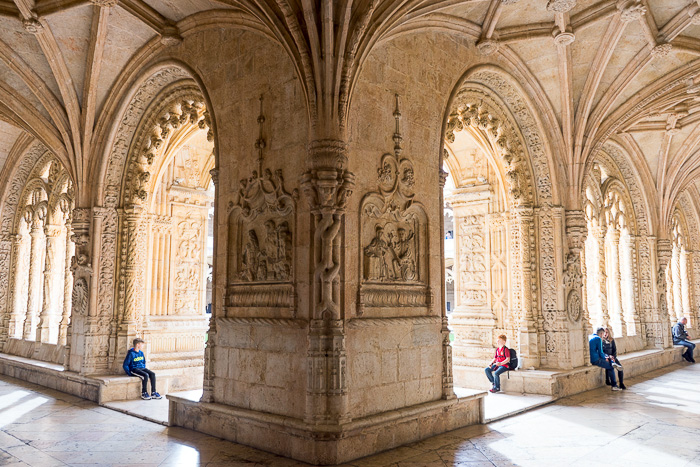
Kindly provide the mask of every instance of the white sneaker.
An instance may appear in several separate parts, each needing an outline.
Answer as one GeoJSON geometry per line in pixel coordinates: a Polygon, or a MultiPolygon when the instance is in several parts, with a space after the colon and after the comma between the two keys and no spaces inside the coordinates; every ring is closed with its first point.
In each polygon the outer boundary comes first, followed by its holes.
{"type": "Polygon", "coordinates": [[[612,389],[612,391],[620,391],[621,389],[617,386],[613,386],[612,389]]]}
{"type": "Polygon", "coordinates": [[[619,364],[615,362],[613,362],[612,365],[615,369],[620,370],[622,370],[623,367],[619,364]]]}

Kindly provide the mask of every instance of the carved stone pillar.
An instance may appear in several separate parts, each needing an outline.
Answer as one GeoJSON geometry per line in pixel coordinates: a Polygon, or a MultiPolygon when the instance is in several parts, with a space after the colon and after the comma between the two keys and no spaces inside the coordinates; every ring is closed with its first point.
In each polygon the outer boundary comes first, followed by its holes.
{"type": "Polygon", "coordinates": [[[60,256],[62,227],[58,225],[46,225],[44,229],[46,241],[46,245],[43,277],[44,275],[43,300],[42,307],[36,332],[36,341],[46,343],[57,343],[58,339],[58,328],[57,323],[62,307],[59,307],[58,296],[58,288],[61,284],[60,277],[60,273],[63,271],[62,264],[58,264],[57,260],[60,256]]]}
{"type": "Polygon", "coordinates": [[[124,229],[125,234],[122,241],[126,243],[121,262],[123,266],[123,308],[120,314],[121,319],[118,332],[117,349],[127,348],[130,342],[139,335],[143,325],[144,308],[146,249],[148,240],[146,230],[146,210],[140,205],[133,205],[124,209],[124,229]]]}
{"type": "Polygon", "coordinates": [[[59,326],[59,332],[58,343],[65,346],[67,344],[68,328],[71,318],[71,304],[72,306],[71,296],[73,288],[73,275],[71,271],[71,262],[75,251],[75,247],[71,239],[72,233],[71,218],[69,217],[66,222],[65,228],[66,232],[65,239],[65,255],[63,280],[64,290],[61,320],[59,326]]]}
{"type": "Polygon", "coordinates": [[[455,227],[455,262],[453,267],[455,288],[455,308],[449,320],[455,334],[456,364],[461,365],[483,367],[493,358],[493,336],[497,321],[491,307],[490,266],[490,244],[489,231],[486,222],[491,196],[491,186],[486,184],[472,187],[456,189],[448,200],[453,207],[455,227]]]}
{"type": "Polygon", "coordinates": [[[666,239],[658,239],[656,243],[657,258],[658,264],[657,274],[654,281],[656,286],[655,303],[659,303],[658,304],[653,315],[652,322],[655,347],[665,348],[671,345],[669,335],[670,319],[669,310],[672,309],[672,299],[670,295],[672,292],[669,288],[669,264],[671,260],[672,243],[666,239]]]}
{"type": "Polygon", "coordinates": [[[86,317],[88,312],[92,274],[92,246],[90,240],[91,212],[90,208],[75,208],[72,213],[72,239],[75,245],[75,253],[71,262],[71,269],[73,276],[73,287],[71,295],[71,311],[72,317],[68,327],[65,365],[69,370],[86,374],[91,371],[84,369],[84,362],[89,352],[89,345],[85,338],[86,330],[86,317]]]}
{"type": "MultiPolygon", "coordinates": [[[[450,342],[450,333],[449,322],[446,313],[446,307],[444,303],[445,291],[445,271],[442,267],[441,278],[443,304],[441,311],[442,318],[441,323],[441,331],[443,350],[443,399],[454,399],[456,396],[454,392],[453,363],[453,357],[452,346],[450,342]]],[[[444,189],[448,173],[440,168],[439,174],[440,194],[439,206],[444,206],[444,189]]],[[[445,259],[445,242],[440,242],[441,257],[445,259]]],[[[441,238],[445,238],[444,226],[444,222],[440,223],[441,233],[441,238]]]]}
{"type": "Polygon", "coordinates": [[[534,213],[531,207],[518,207],[514,209],[513,226],[514,239],[513,243],[514,253],[513,275],[514,287],[519,293],[519,300],[514,300],[513,306],[520,308],[520,359],[522,368],[535,368],[539,366],[539,350],[537,329],[533,307],[533,276],[532,259],[533,237],[533,225],[534,213]]]}
{"type": "Polygon", "coordinates": [[[219,315],[219,308],[223,308],[223,304],[219,300],[221,288],[225,285],[217,273],[219,246],[218,248],[220,209],[219,174],[219,169],[212,169],[210,172],[215,189],[213,232],[214,239],[213,244],[212,270],[215,272],[212,276],[212,301],[211,314],[209,322],[208,336],[205,348],[205,360],[202,402],[214,402],[215,352],[217,337],[217,318],[219,315]]]}
{"type": "Polygon", "coordinates": [[[347,147],[345,142],[334,140],[319,140],[311,142],[308,148],[313,167],[303,175],[301,183],[310,205],[312,220],[310,243],[311,247],[312,281],[310,285],[310,318],[308,361],[307,407],[305,418],[308,423],[333,424],[341,423],[348,418],[348,406],[346,372],[345,329],[345,311],[341,299],[342,257],[343,247],[345,206],[354,186],[354,175],[346,169],[347,159],[347,147]]]}
{"type": "Polygon", "coordinates": [[[618,337],[622,337],[626,335],[626,329],[622,309],[622,299],[620,286],[621,282],[620,261],[620,247],[619,243],[620,237],[620,232],[615,226],[609,226],[606,236],[609,245],[606,249],[605,260],[608,271],[607,282],[610,323],[614,327],[618,337]]]}
{"type": "Polygon", "coordinates": [[[596,229],[593,233],[598,242],[598,277],[599,281],[598,285],[600,305],[600,312],[593,317],[593,328],[595,329],[602,326],[607,327],[610,321],[610,316],[608,306],[608,289],[607,285],[608,281],[608,275],[606,269],[606,256],[605,237],[603,234],[602,229],[596,229]]]}
{"type": "Polygon", "coordinates": [[[691,316],[690,295],[690,277],[688,265],[690,256],[684,247],[681,246],[679,254],[679,267],[681,287],[681,293],[680,308],[676,308],[680,311],[680,317],[687,317],[690,323],[694,323],[694,322],[691,316]]]}
{"type": "Polygon", "coordinates": [[[29,277],[26,318],[24,324],[23,339],[28,340],[34,340],[42,301],[42,296],[43,282],[42,284],[43,259],[45,247],[45,242],[43,228],[43,218],[36,212],[32,221],[30,235],[31,240],[29,272],[29,277]]]}
{"type": "Polygon", "coordinates": [[[636,236],[629,236],[629,249],[621,251],[620,255],[626,255],[625,263],[629,270],[625,281],[621,282],[621,286],[627,287],[627,299],[623,307],[623,314],[626,325],[627,335],[642,336],[643,332],[638,306],[639,283],[637,271],[637,260],[638,240],[636,236]]]}
{"type": "Polygon", "coordinates": [[[564,279],[566,311],[572,327],[580,327],[580,335],[579,340],[583,356],[580,360],[576,358],[576,352],[573,352],[572,360],[573,366],[583,365],[590,366],[588,336],[592,331],[590,326],[587,303],[587,297],[585,243],[587,232],[587,223],[583,211],[566,211],[566,234],[569,253],[567,257],[564,279]]]}
{"type": "Polygon", "coordinates": [[[671,263],[670,272],[671,270],[672,290],[672,310],[670,314],[672,322],[678,321],[683,316],[682,305],[682,285],[680,257],[680,248],[678,245],[674,245],[672,249],[671,263]]]}
{"type": "Polygon", "coordinates": [[[12,291],[12,312],[8,326],[8,337],[13,338],[21,338],[23,331],[23,324],[27,310],[27,305],[26,286],[25,282],[27,273],[25,265],[28,259],[27,246],[21,234],[12,236],[12,272],[13,276],[12,291]]]}

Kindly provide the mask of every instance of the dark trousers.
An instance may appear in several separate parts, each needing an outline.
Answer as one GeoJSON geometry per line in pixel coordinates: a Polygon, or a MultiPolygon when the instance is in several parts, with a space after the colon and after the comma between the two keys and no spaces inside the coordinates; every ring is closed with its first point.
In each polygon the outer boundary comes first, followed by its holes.
{"type": "Polygon", "coordinates": [[[595,365],[605,369],[606,373],[606,380],[610,381],[612,386],[617,386],[614,368],[611,363],[611,362],[605,359],[601,359],[596,362],[592,363],[595,365]]]}
{"type": "Polygon", "coordinates": [[[497,366],[494,371],[492,365],[484,369],[487,377],[496,389],[500,389],[500,375],[508,370],[506,366],[497,366]]]}
{"type": "Polygon", "coordinates": [[[686,347],[686,349],[683,355],[685,359],[689,360],[693,359],[693,355],[694,349],[696,346],[695,344],[687,340],[674,339],[673,342],[676,345],[681,345],[686,347]]]}
{"type": "Polygon", "coordinates": [[[141,369],[135,369],[131,370],[131,373],[141,378],[142,386],[142,392],[147,392],[147,383],[150,377],[151,385],[151,393],[156,392],[156,377],[155,373],[148,369],[145,368],[141,369]]]}
{"type": "MultiPolygon", "coordinates": [[[[621,387],[624,383],[624,375],[623,370],[618,370],[618,376],[620,385],[621,387]]],[[[610,382],[609,377],[607,371],[606,372],[606,384],[611,385],[612,385],[612,382],[610,382]]],[[[620,364],[619,359],[618,361],[617,357],[611,357],[614,359],[615,363],[620,364]]]]}

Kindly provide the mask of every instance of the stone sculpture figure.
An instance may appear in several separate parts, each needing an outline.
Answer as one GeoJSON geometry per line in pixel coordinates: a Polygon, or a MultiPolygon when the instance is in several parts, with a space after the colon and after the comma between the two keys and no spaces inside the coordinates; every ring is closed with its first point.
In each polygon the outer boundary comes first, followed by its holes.
{"type": "Polygon", "coordinates": [[[261,252],[257,235],[254,229],[250,229],[248,232],[248,240],[244,248],[242,256],[241,279],[249,282],[258,280],[259,267],[261,252]]]}
{"type": "Polygon", "coordinates": [[[414,233],[406,228],[393,226],[388,224],[383,227],[377,223],[375,227],[375,234],[370,243],[363,249],[368,265],[369,270],[367,276],[367,280],[386,281],[411,281],[416,280],[416,272],[413,241],[414,233]],[[389,230],[385,239],[384,230],[389,230]]]}

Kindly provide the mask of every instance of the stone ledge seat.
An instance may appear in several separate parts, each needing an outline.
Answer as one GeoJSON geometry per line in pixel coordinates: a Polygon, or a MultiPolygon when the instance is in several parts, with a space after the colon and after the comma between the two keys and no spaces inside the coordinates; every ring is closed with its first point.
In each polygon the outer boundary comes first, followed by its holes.
{"type": "MultiPolygon", "coordinates": [[[[101,404],[113,401],[139,399],[141,394],[141,382],[140,378],[123,375],[81,375],[77,373],[65,370],[64,366],[23,357],[0,353],[0,373],[18,379],[43,386],[80,397],[101,404]]],[[[155,370],[157,381],[157,388],[159,392],[165,394],[171,391],[190,389],[192,380],[203,381],[198,375],[202,375],[202,369],[186,368],[184,369],[167,369],[155,370]]]]}
{"type": "MultiPolygon", "coordinates": [[[[604,370],[598,366],[589,365],[568,370],[549,370],[545,369],[508,371],[500,376],[502,392],[548,395],[557,399],[600,387],[605,385],[604,370]]],[[[682,361],[682,357],[685,347],[677,345],[667,349],[646,349],[617,356],[624,368],[625,378],[635,377],[682,361]]],[[[487,390],[490,386],[482,368],[475,368],[455,367],[455,385],[460,381],[469,381],[472,388],[487,390]]],[[[700,339],[691,341],[698,345],[695,350],[696,357],[700,352],[700,339]]]]}

